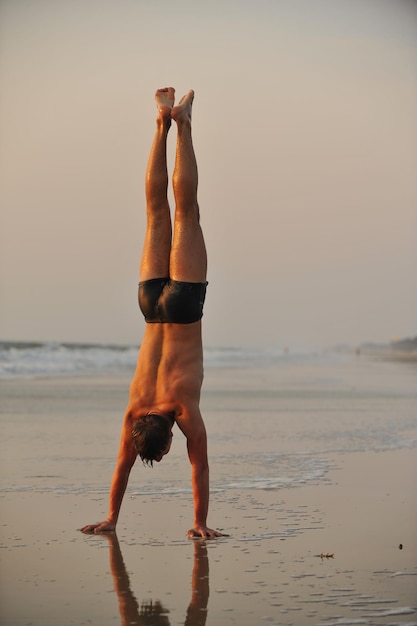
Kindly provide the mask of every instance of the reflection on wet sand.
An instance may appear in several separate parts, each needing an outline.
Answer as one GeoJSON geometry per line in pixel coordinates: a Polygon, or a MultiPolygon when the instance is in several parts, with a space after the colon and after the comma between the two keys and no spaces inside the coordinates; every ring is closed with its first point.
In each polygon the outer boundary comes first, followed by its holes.
{"type": "Polygon", "coordinates": [[[192,596],[187,610],[187,614],[185,622],[185,626],[204,626],[206,623],[209,594],[209,565],[207,549],[205,542],[197,539],[194,543],[194,560],[192,576],[192,596]]]}
{"type": "MultiPolygon", "coordinates": [[[[113,578],[114,587],[117,594],[121,619],[121,626],[126,626],[136,624],[142,626],[170,626],[169,611],[159,600],[143,602],[140,606],[130,586],[130,581],[123,558],[119,542],[115,532],[104,535],[109,541],[110,555],[110,567],[113,578]]],[[[209,594],[209,567],[207,549],[205,541],[194,541],[194,558],[191,585],[192,593],[184,623],[185,626],[204,626],[206,623],[209,594]]]]}

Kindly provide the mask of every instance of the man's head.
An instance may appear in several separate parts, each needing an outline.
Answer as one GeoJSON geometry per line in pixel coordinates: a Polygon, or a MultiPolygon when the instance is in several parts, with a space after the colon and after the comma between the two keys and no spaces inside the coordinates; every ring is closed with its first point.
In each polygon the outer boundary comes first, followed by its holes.
{"type": "Polygon", "coordinates": [[[169,416],[155,413],[149,413],[136,420],[132,429],[132,436],[135,447],[142,461],[148,465],[153,466],[153,461],[159,462],[169,451],[171,445],[173,420],[169,416]]]}

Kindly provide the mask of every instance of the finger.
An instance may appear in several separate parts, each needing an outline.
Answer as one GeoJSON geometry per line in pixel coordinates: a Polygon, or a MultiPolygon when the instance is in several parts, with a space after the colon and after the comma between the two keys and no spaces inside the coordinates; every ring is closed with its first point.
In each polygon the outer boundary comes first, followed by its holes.
{"type": "Polygon", "coordinates": [[[205,531],[203,530],[196,530],[198,531],[194,531],[193,537],[196,538],[200,539],[201,538],[205,539],[206,537],[205,531]]]}
{"type": "Polygon", "coordinates": [[[203,530],[199,532],[199,537],[206,540],[210,540],[215,538],[214,532],[210,530],[206,530],[206,531],[203,530]]]}
{"type": "Polygon", "coordinates": [[[218,531],[211,531],[208,538],[211,539],[215,539],[221,537],[229,537],[230,535],[225,534],[218,531]]]}

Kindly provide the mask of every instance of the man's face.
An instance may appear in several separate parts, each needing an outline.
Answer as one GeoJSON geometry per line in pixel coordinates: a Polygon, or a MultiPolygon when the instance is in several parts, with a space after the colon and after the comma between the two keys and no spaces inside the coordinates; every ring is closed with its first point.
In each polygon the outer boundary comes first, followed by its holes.
{"type": "Polygon", "coordinates": [[[173,434],[171,430],[170,435],[170,436],[168,444],[164,451],[161,452],[154,460],[159,463],[162,459],[170,450],[172,442],[173,434]]]}

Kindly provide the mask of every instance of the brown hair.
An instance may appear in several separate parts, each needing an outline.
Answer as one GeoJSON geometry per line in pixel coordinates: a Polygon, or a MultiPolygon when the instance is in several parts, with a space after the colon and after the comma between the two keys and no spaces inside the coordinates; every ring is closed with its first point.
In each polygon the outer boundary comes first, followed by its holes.
{"type": "Polygon", "coordinates": [[[137,420],[132,429],[132,436],[135,447],[141,459],[145,465],[153,466],[153,462],[169,445],[171,429],[172,425],[167,417],[162,415],[152,413],[148,413],[137,420]]]}

